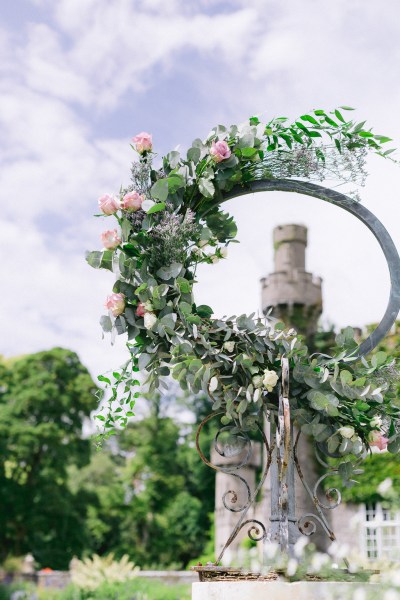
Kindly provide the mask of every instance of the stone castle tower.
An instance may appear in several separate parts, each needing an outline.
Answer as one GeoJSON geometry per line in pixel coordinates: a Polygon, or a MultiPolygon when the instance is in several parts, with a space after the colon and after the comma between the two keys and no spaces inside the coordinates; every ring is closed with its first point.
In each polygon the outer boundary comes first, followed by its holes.
{"type": "Polygon", "coordinates": [[[266,315],[270,310],[272,315],[295,329],[309,338],[316,332],[318,320],[322,312],[322,280],[305,270],[305,254],[307,243],[307,228],[301,225],[293,224],[276,226],[273,232],[274,254],[274,272],[261,280],[262,290],[262,309],[266,315]]]}
{"type": "MultiPolygon", "coordinates": [[[[261,280],[262,290],[262,309],[265,314],[270,313],[309,338],[316,332],[319,318],[322,312],[322,279],[306,271],[305,254],[307,243],[307,228],[301,225],[290,224],[278,226],[273,230],[274,254],[274,272],[261,280]]],[[[223,505],[222,496],[229,490],[235,490],[238,494],[238,506],[246,499],[240,495],[244,492],[243,485],[238,485],[238,480],[232,475],[217,472],[216,479],[215,514],[215,538],[216,554],[218,555],[234,527],[239,515],[226,509],[223,505]]],[[[306,466],[305,471],[307,482],[312,486],[318,478],[312,447],[306,438],[301,436],[298,448],[298,454],[301,464],[306,466]]],[[[270,504],[270,478],[267,476],[261,500],[249,512],[247,518],[255,518],[269,526],[270,504]]],[[[239,472],[253,490],[256,480],[256,473],[261,467],[263,460],[260,444],[255,443],[252,457],[245,469],[239,472]]],[[[296,517],[315,511],[313,504],[306,494],[299,478],[296,473],[296,517]]],[[[232,557],[236,555],[247,533],[243,530],[231,545],[226,555],[226,563],[230,562],[232,557]]],[[[235,463],[234,459],[222,459],[213,447],[210,460],[217,465],[235,463]]],[[[326,547],[325,533],[317,530],[312,540],[321,550],[326,547]]]]}

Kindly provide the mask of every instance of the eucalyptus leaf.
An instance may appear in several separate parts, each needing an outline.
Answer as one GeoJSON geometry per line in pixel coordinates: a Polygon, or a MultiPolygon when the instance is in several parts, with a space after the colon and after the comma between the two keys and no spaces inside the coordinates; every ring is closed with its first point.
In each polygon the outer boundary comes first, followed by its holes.
{"type": "Polygon", "coordinates": [[[143,371],[148,366],[151,361],[152,357],[149,354],[143,353],[139,355],[138,362],[138,366],[140,371],[143,371]]]}
{"type": "Polygon", "coordinates": [[[213,198],[214,192],[215,194],[215,189],[214,185],[212,181],[203,177],[199,181],[199,190],[202,195],[207,198],[213,198]]]}
{"type": "Polygon", "coordinates": [[[111,332],[112,328],[112,322],[111,318],[107,315],[103,315],[102,317],[101,315],[100,322],[101,326],[104,332],[111,332]]]}
{"type": "Polygon", "coordinates": [[[121,315],[115,319],[115,325],[118,335],[121,335],[125,333],[127,328],[127,326],[125,318],[121,315]]]}
{"type": "Polygon", "coordinates": [[[168,266],[164,267],[161,267],[156,273],[161,279],[168,280],[173,278],[174,279],[179,275],[182,269],[182,264],[178,263],[173,263],[168,266]]]}
{"type": "Polygon", "coordinates": [[[189,149],[187,153],[187,157],[188,161],[192,161],[196,164],[199,162],[201,154],[201,152],[200,148],[196,147],[193,147],[189,149]]]}
{"type": "Polygon", "coordinates": [[[152,197],[160,201],[160,202],[164,202],[167,200],[169,191],[167,178],[163,178],[165,179],[160,179],[154,183],[154,184],[151,189],[151,193],[152,197]]]}

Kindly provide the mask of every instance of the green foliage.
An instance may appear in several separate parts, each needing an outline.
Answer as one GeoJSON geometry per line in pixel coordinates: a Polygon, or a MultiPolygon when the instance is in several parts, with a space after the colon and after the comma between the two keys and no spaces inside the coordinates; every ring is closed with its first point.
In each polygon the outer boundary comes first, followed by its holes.
{"type": "MultiPolygon", "coordinates": [[[[372,504],[378,502],[387,502],[387,497],[378,492],[378,486],[386,479],[392,479],[392,489],[398,499],[400,496],[400,463],[398,458],[388,453],[381,454],[372,454],[365,460],[362,466],[362,473],[357,474],[354,478],[358,485],[341,488],[342,496],[342,500],[346,502],[372,504]]],[[[332,477],[325,479],[325,485],[329,487],[340,487],[340,482],[339,478],[332,477]]]]}
{"type": "MultiPolygon", "coordinates": [[[[70,488],[72,492],[85,494],[91,500],[87,511],[86,528],[88,535],[88,547],[99,554],[114,552],[117,557],[125,553],[142,568],[164,567],[174,565],[182,568],[194,557],[200,553],[208,539],[210,524],[210,515],[214,507],[214,473],[200,461],[193,447],[194,432],[186,426],[184,434],[173,420],[163,415],[161,398],[150,399],[151,415],[128,426],[118,437],[113,439],[112,449],[106,444],[92,458],[91,463],[82,469],[70,468],[70,488]]],[[[210,444],[212,432],[206,430],[205,445],[210,444]]],[[[197,400],[199,408],[205,404],[197,400]]]]}
{"type": "Polygon", "coordinates": [[[67,465],[84,466],[90,459],[90,441],[82,439],[82,420],[90,414],[96,403],[94,395],[96,388],[88,372],[73,352],[59,348],[16,359],[10,366],[1,365],[2,374],[0,408],[0,559],[9,553],[17,556],[32,552],[39,565],[64,569],[74,554],[82,551],[86,542],[84,528],[85,498],[82,494],[72,495],[67,486],[67,465]]]}
{"type": "Polygon", "coordinates": [[[133,580],[122,583],[104,583],[97,589],[91,592],[84,591],[73,585],[70,585],[66,588],[62,590],[52,589],[43,589],[39,590],[31,585],[16,584],[10,587],[0,586],[0,600],[10,600],[12,591],[25,589],[27,593],[27,600],[34,595],[40,600],[190,600],[191,596],[190,584],[168,584],[156,579],[150,579],[137,577],[133,580]]]}

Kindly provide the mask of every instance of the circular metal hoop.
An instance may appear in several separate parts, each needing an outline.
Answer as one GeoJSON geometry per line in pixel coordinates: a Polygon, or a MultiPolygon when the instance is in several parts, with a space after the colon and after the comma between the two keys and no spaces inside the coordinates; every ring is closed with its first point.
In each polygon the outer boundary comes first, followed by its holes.
{"type": "Polygon", "coordinates": [[[395,245],[389,234],[383,225],[372,212],[351,198],[343,194],[316,184],[297,180],[281,179],[274,180],[262,180],[249,182],[246,188],[237,185],[228,193],[223,195],[223,202],[238,196],[256,192],[275,191],[294,192],[314,197],[338,206],[357,217],[374,235],[382,249],[388,265],[390,275],[391,287],[388,305],[382,319],[374,331],[360,345],[356,354],[359,358],[369,353],[386,335],[394,323],[400,310],[400,258],[395,245]]]}

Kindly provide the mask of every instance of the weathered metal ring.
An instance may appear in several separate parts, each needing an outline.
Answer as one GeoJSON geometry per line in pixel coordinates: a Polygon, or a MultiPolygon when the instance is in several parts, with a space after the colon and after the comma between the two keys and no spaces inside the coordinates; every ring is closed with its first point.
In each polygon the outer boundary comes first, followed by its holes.
{"type": "Polygon", "coordinates": [[[360,357],[369,353],[386,335],[394,323],[400,310],[400,258],[392,239],[383,225],[375,215],[364,206],[346,195],[313,183],[287,179],[250,181],[245,187],[236,186],[229,192],[223,195],[222,201],[226,201],[235,197],[257,192],[274,191],[294,192],[314,197],[338,206],[357,217],[373,234],[381,247],[387,262],[390,274],[391,288],[388,304],[382,320],[371,334],[360,345],[355,355],[360,357]]]}

